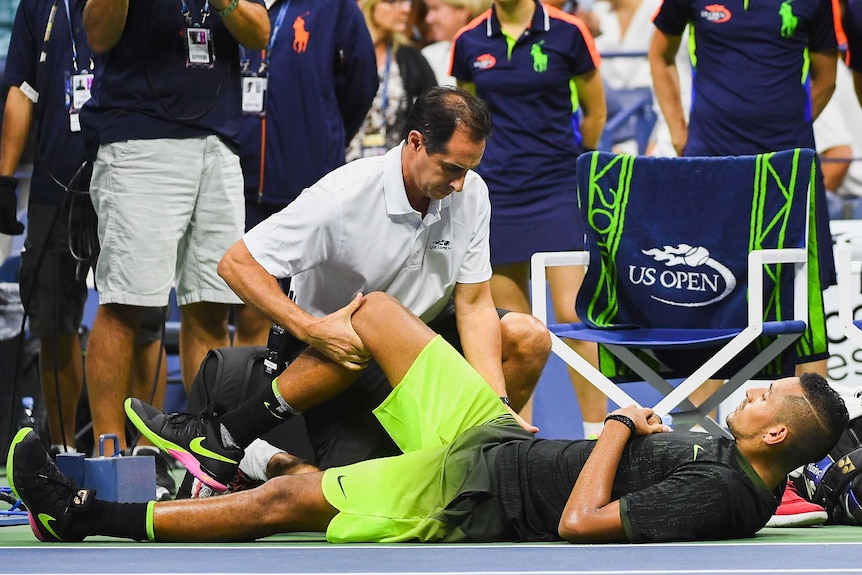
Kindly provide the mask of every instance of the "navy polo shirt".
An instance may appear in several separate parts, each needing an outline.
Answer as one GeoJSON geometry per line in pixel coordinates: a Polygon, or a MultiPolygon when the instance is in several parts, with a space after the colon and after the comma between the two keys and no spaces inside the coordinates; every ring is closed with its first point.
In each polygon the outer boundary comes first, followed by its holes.
{"type": "MultiPolygon", "coordinates": [[[[273,36],[270,40],[269,71],[267,81],[264,173],[261,200],[268,203],[287,204],[324,175],[345,163],[345,147],[362,123],[378,87],[377,67],[373,44],[362,13],[355,0],[280,0],[271,7],[269,13],[273,36]]],[[[260,187],[262,119],[255,115],[245,115],[242,121],[239,138],[247,199],[257,200],[260,187]]],[[[248,60],[248,71],[258,71],[260,66],[261,50],[239,50],[248,60]]]]}
{"type": "MultiPolygon", "coordinates": [[[[9,85],[21,87],[24,82],[38,91],[39,99],[33,110],[39,146],[31,182],[30,203],[59,204],[64,194],[64,189],[52,180],[51,175],[63,184],[68,184],[84,160],[83,138],[80,132],[73,133],[70,128],[69,109],[66,103],[66,76],[91,67],[92,53],[87,44],[82,25],[83,0],[68,0],[78,59],[73,63],[70,27],[63,1],[58,2],[51,35],[46,50],[46,58],[40,69],[39,60],[50,12],[55,3],[51,0],[21,0],[14,21],[5,70],[5,80],[9,85]],[[36,87],[37,72],[40,79],[36,87]]],[[[87,181],[80,184],[85,190],[87,181]]]]}
{"type": "Polygon", "coordinates": [[[474,83],[477,95],[486,102],[491,112],[493,130],[478,170],[494,196],[495,206],[523,202],[515,192],[535,187],[537,178],[541,178],[543,189],[558,187],[573,191],[575,183],[575,158],[582,150],[579,135],[573,132],[571,78],[591,72],[598,67],[600,60],[591,36],[580,19],[536,2],[535,14],[526,32],[514,41],[503,34],[494,8],[486,12],[460,31],[454,40],[452,74],[457,80],[474,83]],[[496,195],[508,191],[514,192],[504,198],[496,195]]]}
{"type": "MultiPolygon", "coordinates": [[[[249,200],[257,200],[260,181],[262,133],[263,118],[256,114],[243,114],[237,137],[240,160],[244,181],[245,196],[249,200]]],[[[239,47],[241,67],[245,67],[249,71],[258,71],[262,60],[262,50],[249,50],[239,47]]]]}
{"type": "Polygon", "coordinates": [[[849,67],[854,71],[858,73],[862,73],[862,0],[849,0],[846,7],[844,17],[844,27],[847,38],[847,62],[849,67]]]}
{"type": "MultiPolygon", "coordinates": [[[[104,144],[132,139],[179,138],[219,135],[230,145],[234,145],[239,126],[241,89],[238,44],[212,7],[203,26],[212,29],[215,59],[213,68],[187,67],[185,30],[187,25],[178,0],[130,0],[125,29],[118,43],[102,57],[102,66],[95,79],[92,97],[81,116],[89,144],[104,144]]],[[[194,27],[201,23],[205,0],[186,0],[194,27]]],[[[262,5],[264,0],[250,0],[262,5]]]]}
{"type": "Polygon", "coordinates": [[[689,22],[693,27],[692,63],[694,72],[692,102],[686,155],[714,155],[751,154],[797,147],[814,147],[811,119],[810,82],[806,50],[824,52],[837,50],[831,0],[664,0],[654,19],[655,26],[667,35],[680,36],[689,22]]]}

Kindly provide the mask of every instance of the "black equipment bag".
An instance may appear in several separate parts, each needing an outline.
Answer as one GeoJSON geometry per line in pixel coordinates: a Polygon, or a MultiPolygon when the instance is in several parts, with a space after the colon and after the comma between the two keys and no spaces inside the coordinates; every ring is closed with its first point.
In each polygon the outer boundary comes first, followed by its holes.
{"type": "MultiPolygon", "coordinates": [[[[202,362],[187,400],[187,408],[190,413],[202,413],[208,406],[217,404],[228,410],[236,407],[250,397],[256,394],[266,386],[270,386],[273,378],[265,372],[264,360],[267,348],[263,346],[248,346],[224,348],[210,350],[202,362]]],[[[314,453],[308,440],[303,417],[299,415],[288,419],[273,430],[264,435],[264,439],[294,455],[310,461],[314,461],[314,453]]]]}
{"type": "Polygon", "coordinates": [[[835,524],[862,525],[862,439],[862,417],[852,420],[834,448],[819,462],[806,465],[802,477],[805,489],[800,491],[811,501],[825,508],[829,516],[829,522],[835,524]]]}

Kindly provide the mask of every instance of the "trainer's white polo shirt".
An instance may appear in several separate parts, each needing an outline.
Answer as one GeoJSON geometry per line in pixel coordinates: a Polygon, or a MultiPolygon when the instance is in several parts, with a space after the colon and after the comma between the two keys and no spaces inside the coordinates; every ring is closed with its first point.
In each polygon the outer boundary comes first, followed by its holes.
{"type": "Polygon", "coordinates": [[[409,205],[402,175],[401,154],[403,143],[383,156],[356,160],[326,175],[285,208],[247,232],[243,239],[252,256],[272,275],[279,278],[291,277],[297,304],[312,315],[322,316],[342,308],[359,292],[383,291],[395,297],[424,321],[430,321],[441,311],[450,298],[456,283],[481,283],[492,277],[488,242],[490,210],[487,186],[475,172],[468,172],[462,192],[456,192],[441,201],[432,200],[424,218],[409,205]]]}

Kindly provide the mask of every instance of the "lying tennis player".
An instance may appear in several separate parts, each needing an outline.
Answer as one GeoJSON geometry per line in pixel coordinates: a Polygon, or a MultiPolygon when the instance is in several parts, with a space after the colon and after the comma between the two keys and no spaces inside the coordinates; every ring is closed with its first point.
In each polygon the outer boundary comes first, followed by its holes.
{"type": "MultiPolygon", "coordinates": [[[[843,402],[822,377],[811,374],[778,380],[765,389],[749,390],[745,401],[726,419],[735,440],[698,433],[671,432],[649,409],[630,406],[612,412],[598,441],[539,440],[520,427],[503,403],[463,357],[389,295],[374,293],[366,295],[351,321],[356,332],[392,382],[400,382],[374,413],[405,454],[312,473],[276,477],[253,489],[205,499],[125,504],[96,500],[94,491],[77,488],[61,475],[33,432],[21,429],[10,448],[7,471],[13,489],[29,509],[32,530],[42,541],[79,541],[92,534],[164,542],[211,542],[249,540],[283,532],[325,531],[330,542],[467,541],[503,541],[642,542],[749,537],[763,527],[776,508],[787,473],[805,463],[819,460],[836,442],[849,419],[843,402]]],[[[289,365],[290,375],[310,386],[333,379],[332,370],[344,369],[311,350],[289,365]]],[[[137,423],[153,430],[166,415],[141,404],[133,412],[150,414],[137,423]]],[[[321,395],[338,391],[320,388],[321,395]]]]}

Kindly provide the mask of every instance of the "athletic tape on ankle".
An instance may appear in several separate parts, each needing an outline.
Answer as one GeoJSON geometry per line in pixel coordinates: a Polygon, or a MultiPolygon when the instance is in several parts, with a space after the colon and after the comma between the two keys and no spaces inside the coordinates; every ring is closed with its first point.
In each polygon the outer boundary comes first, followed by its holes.
{"type": "Polygon", "coordinates": [[[300,411],[296,410],[288,403],[286,401],[281,394],[278,387],[277,378],[272,380],[272,388],[274,395],[277,400],[279,404],[279,412],[285,411],[290,414],[295,416],[300,414],[300,411]]]}

